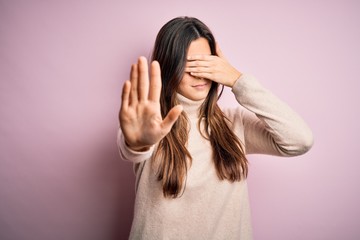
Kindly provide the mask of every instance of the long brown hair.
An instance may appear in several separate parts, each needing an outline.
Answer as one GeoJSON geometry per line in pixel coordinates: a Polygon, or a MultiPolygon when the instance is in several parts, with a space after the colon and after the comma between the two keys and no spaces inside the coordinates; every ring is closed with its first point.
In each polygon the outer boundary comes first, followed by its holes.
{"type": "MultiPolygon", "coordinates": [[[[202,22],[196,18],[190,17],[178,17],[169,21],[162,27],[157,35],[152,55],[152,60],[157,60],[161,65],[162,88],[160,100],[161,111],[164,118],[171,108],[178,104],[176,96],[179,84],[183,77],[186,63],[187,51],[192,41],[202,37],[208,41],[212,55],[217,55],[216,50],[216,43],[213,35],[209,28],[202,22]]],[[[213,157],[216,170],[218,177],[222,180],[226,179],[232,182],[240,180],[247,176],[248,170],[248,163],[240,141],[229,127],[230,122],[224,115],[217,103],[219,96],[218,89],[220,85],[213,81],[211,88],[200,109],[199,124],[203,121],[206,133],[202,135],[210,141],[213,151],[213,157]]],[[[186,147],[189,130],[187,115],[183,111],[179,118],[174,125],[169,133],[160,141],[156,150],[153,156],[153,163],[156,162],[158,167],[157,178],[162,183],[164,197],[178,197],[185,188],[186,178],[188,169],[191,164],[192,158],[186,147]]]]}

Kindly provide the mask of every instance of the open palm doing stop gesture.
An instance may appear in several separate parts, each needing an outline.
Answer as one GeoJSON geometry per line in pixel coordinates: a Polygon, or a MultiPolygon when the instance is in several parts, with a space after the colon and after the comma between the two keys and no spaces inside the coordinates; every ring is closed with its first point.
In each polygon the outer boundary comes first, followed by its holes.
{"type": "Polygon", "coordinates": [[[145,57],[140,57],[137,63],[131,66],[130,81],[128,80],[124,83],[122,94],[122,101],[119,115],[120,125],[126,141],[126,143],[132,150],[145,150],[162,139],[163,137],[167,135],[173,125],[178,118],[182,111],[182,106],[178,105],[172,108],[163,120],[160,109],[161,77],[160,66],[157,61],[153,61],[150,66],[150,79],[149,81],[148,65],[145,57]]]}

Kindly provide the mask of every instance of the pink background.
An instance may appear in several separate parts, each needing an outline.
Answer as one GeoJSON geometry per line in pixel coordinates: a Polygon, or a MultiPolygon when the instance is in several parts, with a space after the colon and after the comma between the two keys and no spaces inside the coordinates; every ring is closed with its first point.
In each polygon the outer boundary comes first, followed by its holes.
{"type": "MultiPolygon", "coordinates": [[[[117,117],[122,83],[128,77],[129,67],[140,55],[150,56],[155,36],[162,25],[172,18],[181,15],[197,16],[211,28],[230,62],[241,71],[254,74],[262,83],[299,112],[312,128],[315,136],[315,145],[307,155],[290,159],[266,156],[250,156],[251,163],[249,181],[255,240],[302,239],[360,239],[360,184],[359,131],[359,114],[360,26],[360,5],[358,1],[218,1],[126,1],[48,1],[8,1],[0,0],[0,240],[36,239],[113,240],[127,238],[131,222],[134,196],[134,177],[131,164],[124,162],[119,158],[116,146],[117,117]]],[[[226,105],[235,103],[229,90],[221,101],[226,105]]]]}

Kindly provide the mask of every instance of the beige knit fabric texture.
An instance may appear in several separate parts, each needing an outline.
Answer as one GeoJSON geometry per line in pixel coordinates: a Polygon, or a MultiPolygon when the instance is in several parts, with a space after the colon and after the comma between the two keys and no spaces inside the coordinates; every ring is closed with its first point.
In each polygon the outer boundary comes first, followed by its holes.
{"type": "MultiPolygon", "coordinates": [[[[181,197],[173,199],[164,198],[161,184],[156,178],[156,170],[152,167],[150,158],[156,146],[145,152],[136,152],[126,147],[120,128],[117,141],[121,157],[125,160],[133,162],[136,176],[136,195],[133,222],[129,239],[136,239],[157,240],[162,239],[227,240],[238,239],[245,240],[252,239],[251,218],[247,185],[246,180],[232,183],[226,180],[219,180],[212,159],[212,150],[209,142],[202,137],[197,126],[198,118],[198,109],[203,101],[192,101],[178,94],[179,99],[190,121],[190,129],[187,147],[193,159],[187,176],[186,187],[181,197]]],[[[246,154],[267,154],[279,156],[296,156],[307,152],[313,144],[312,132],[304,121],[286,104],[280,100],[269,91],[260,85],[258,81],[251,75],[243,74],[235,83],[232,90],[240,106],[222,110],[232,123],[231,127],[243,144],[246,154]]]]}

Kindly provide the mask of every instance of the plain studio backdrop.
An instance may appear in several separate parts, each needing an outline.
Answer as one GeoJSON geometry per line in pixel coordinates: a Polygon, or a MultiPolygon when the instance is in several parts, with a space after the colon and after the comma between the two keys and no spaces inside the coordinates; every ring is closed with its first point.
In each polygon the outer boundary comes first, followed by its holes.
{"type": "MultiPolygon", "coordinates": [[[[315,144],[309,153],[299,157],[287,158],[257,155],[249,156],[250,164],[249,186],[254,234],[256,240],[281,240],[360,239],[360,183],[359,130],[359,118],[360,8],[359,1],[217,1],[213,0],[193,1],[40,1],[0,0],[0,240],[105,240],[126,239],[130,229],[133,211],[134,191],[134,176],[131,164],[120,159],[116,145],[116,136],[122,84],[128,78],[130,66],[141,55],[150,56],[155,37],[161,26],[174,17],[186,15],[199,18],[211,28],[228,60],[241,71],[255,75],[264,86],[270,89],[299,113],[312,128],[315,138],[315,144]]],[[[221,105],[235,106],[237,104],[228,88],[221,99],[221,105]]]]}

